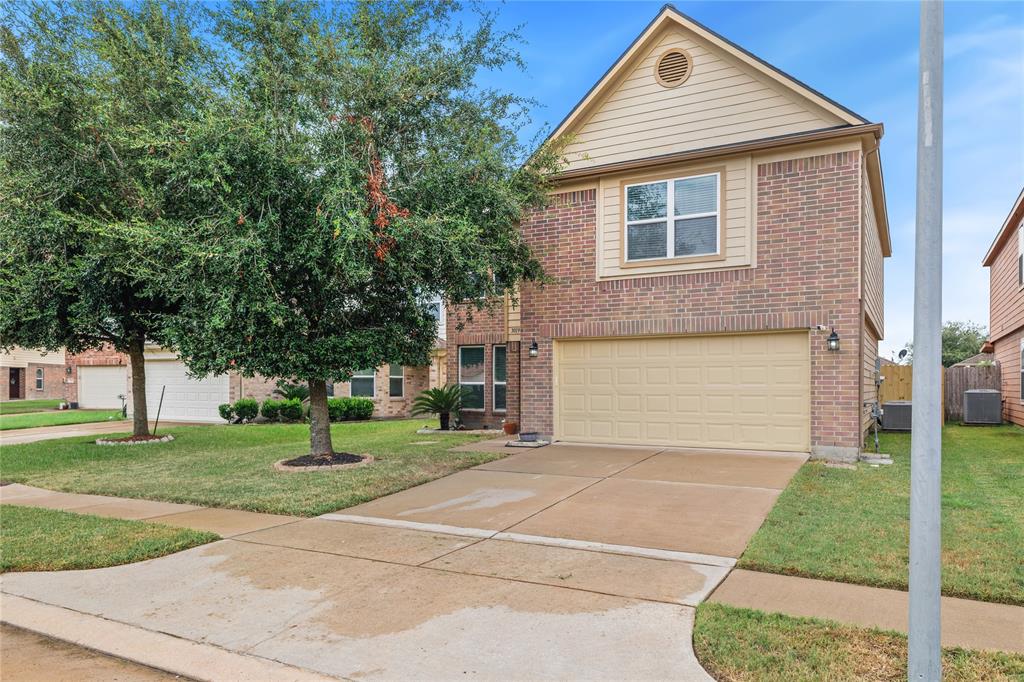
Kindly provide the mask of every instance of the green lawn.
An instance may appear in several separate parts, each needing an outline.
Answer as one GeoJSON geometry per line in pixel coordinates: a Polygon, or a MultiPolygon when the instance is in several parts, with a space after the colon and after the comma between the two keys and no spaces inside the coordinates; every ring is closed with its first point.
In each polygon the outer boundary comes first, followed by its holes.
{"type": "Polygon", "coordinates": [[[150,559],[186,549],[218,539],[215,534],[151,523],[107,518],[39,508],[2,505],[0,509],[0,572],[17,571],[42,571],[99,568],[150,559]]]}
{"type": "MultiPolygon", "coordinates": [[[[741,568],[902,589],[907,588],[910,435],[882,434],[882,451],[893,454],[894,465],[875,468],[862,464],[855,470],[829,468],[818,462],[808,463],[797,473],[738,562],[741,568]]],[[[943,593],[947,595],[1024,605],[1024,429],[1010,425],[998,427],[945,426],[943,433],[942,501],[943,593]]]]}
{"type": "Polygon", "coordinates": [[[123,418],[120,410],[66,410],[62,411],[55,411],[0,415],[0,431],[8,430],[50,426],[66,425],[118,420],[123,418]]]}
{"type": "Polygon", "coordinates": [[[6,446],[0,449],[0,466],[5,480],[56,490],[172,501],[267,512],[312,516],[357,504],[398,491],[501,456],[493,453],[448,452],[450,448],[494,436],[468,435],[429,436],[415,433],[425,420],[345,422],[332,427],[335,450],[375,456],[375,463],[353,469],[318,472],[277,472],[272,463],[308,452],[308,425],[296,424],[186,426],[161,429],[161,433],[173,433],[175,440],[168,443],[128,447],[107,447],[94,445],[91,438],[75,438],[6,446]]]}
{"type": "Polygon", "coordinates": [[[0,415],[15,414],[29,412],[37,412],[47,410],[55,410],[61,401],[58,399],[42,399],[38,400],[24,400],[4,401],[0,402],[0,415]]]}
{"type": "MultiPolygon", "coordinates": [[[[838,624],[833,622],[774,614],[704,602],[698,609],[694,634],[694,649],[701,663],[713,677],[721,681],[789,682],[803,680],[894,682],[906,680],[907,641],[905,635],[838,624]]],[[[945,649],[943,653],[943,669],[945,682],[1005,682],[1024,679],[1024,656],[962,649],[945,649]]]]}

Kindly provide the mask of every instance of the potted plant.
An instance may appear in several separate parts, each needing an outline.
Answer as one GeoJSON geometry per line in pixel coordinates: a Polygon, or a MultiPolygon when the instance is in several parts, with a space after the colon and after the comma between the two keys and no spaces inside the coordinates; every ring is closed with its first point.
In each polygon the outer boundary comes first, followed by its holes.
{"type": "Polygon", "coordinates": [[[464,397],[469,393],[469,389],[454,384],[450,384],[443,387],[436,387],[425,390],[413,400],[411,414],[415,416],[423,414],[438,414],[441,431],[450,430],[451,416],[455,415],[458,419],[464,397]]]}

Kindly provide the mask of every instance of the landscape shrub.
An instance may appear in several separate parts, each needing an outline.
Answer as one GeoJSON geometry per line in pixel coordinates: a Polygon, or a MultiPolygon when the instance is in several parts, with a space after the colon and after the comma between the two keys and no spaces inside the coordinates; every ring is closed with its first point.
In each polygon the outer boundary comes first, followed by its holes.
{"type": "Polygon", "coordinates": [[[340,421],[344,418],[344,414],[347,398],[328,398],[327,402],[330,421],[335,422],[340,421]]]}
{"type": "Polygon", "coordinates": [[[267,399],[261,404],[260,413],[265,419],[272,421],[278,421],[280,416],[282,401],[271,399],[267,399]]]}
{"type": "Polygon", "coordinates": [[[374,409],[374,404],[372,400],[367,398],[360,398],[347,398],[348,402],[346,406],[345,417],[349,419],[360,420],[368,419],[372,416],[374,409]]]}
{"type": "Polygon", "coordinates": [[[221,418],[229,422],[233,420],[235,413],[234,406],[228,403],[218,405],[218,410],[221,418]]]}
{"type": "Polygon", "coordinates": [[[303,406],[302,401],[297,398],[281,401],[280,406],[280,415],[282,420],[289,421],[300,421],[303,417],[303,406]]]}
{"type": "Polygon", "coordinates": [[[233,409],[238,418],[244,421],[253,421],[259,412],[259,405],[258,401],[252,398],[242,398],[234,403],[233,409]]]}

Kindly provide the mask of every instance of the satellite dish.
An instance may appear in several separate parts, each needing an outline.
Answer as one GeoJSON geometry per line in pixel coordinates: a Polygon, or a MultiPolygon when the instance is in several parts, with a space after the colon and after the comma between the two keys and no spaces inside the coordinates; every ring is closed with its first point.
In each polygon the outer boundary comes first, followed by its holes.
{"type": "Polygon", "coordinates": [[[901,351],[900,349],[898,356],[899,360],[903,360],[906,356],[908,352],[907,349],[902,349],[901,351]]]}

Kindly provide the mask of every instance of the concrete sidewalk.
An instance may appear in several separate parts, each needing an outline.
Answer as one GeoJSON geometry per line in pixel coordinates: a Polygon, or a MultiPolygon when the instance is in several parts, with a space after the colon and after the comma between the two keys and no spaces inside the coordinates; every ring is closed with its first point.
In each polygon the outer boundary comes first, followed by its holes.
{"type": "MultiPolygon", "coordinates": [[[[803,617],[812,617],[865,627],[907,632],[908,594],[903,591],[735,569],[716,590],[708,601],[739,607],[803,617]]],[[[1024,607],[947,597],[942,597],[942,646],[1024,653],[1024,607]]]]}
{"type": "MultiPolygon", "coordinates": [[[[132,430],[132,422],[128,420],[112,421],[28,428],[0,431],[0,446],[12,445],[65,438],[84,436],[97,436],[118,433],[130,434],[132,430]]],[[[160,421],[161,432],[164,427],[192,425],[197,423],[177,422],[166,422],[160,421]]]]}
{"type": "Polygon", "coordinates": [[[299,517],[286,516],[229,509],[207,508],[195,505],[97,495],[59,492],[20,484],[0,485],[0,503],[54,509],[121,519],[143,520],[216,533],[223,538],[299,521],[299,517]]]}

